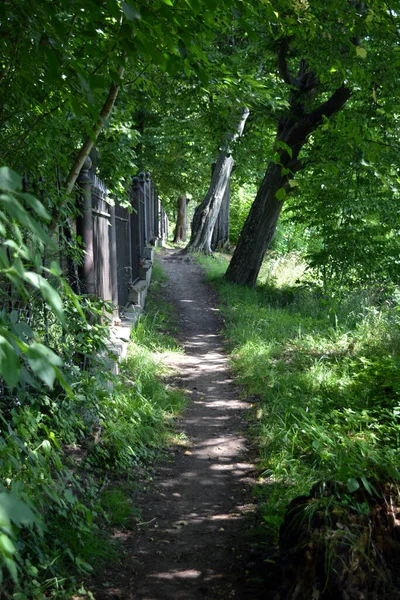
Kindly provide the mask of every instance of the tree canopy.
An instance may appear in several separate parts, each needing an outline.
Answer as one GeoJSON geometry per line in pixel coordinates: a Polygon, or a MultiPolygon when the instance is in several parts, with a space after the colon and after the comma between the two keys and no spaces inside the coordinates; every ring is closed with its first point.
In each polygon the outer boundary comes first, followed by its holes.
{"type": "MultiPolygon", "coordinates": [[[[381,229],[377,223],[397,193],[397,125],[399,41],[398,11],[388,3],[345,0],[316,3],[299,0],[275,0],[253,3],[242,1],[217,3],[192,0],[160,0],[156,2],[82,1],[77,5],[63,0],[41,2],[28,0],[16,3],[6,0],[1,6],[0,140],[2,161],[18,171],[44,176],[48,183],[47,204],[55,219],[63,221],[74,211],[74,200],[66,198],[91,147],[96,143],[98,170],[114,193],[122,194],[136,170],[151,170],[167,206],[175,207],[177,198],[184,192],[199,203],[205,196],[210,181],[211,165],[216,161],[245,106],[250,112],[244,132],[228,148],[233,160],[233,207],[239,200],[242,186],[257,186],[262,197],[268,191],[272,202],[270,216],[261,225],[260,216],[249,217],[227,276],[236,282],[254,284],[262,258],[274,235],[282,206],[290,199],[284,213],[314,230],[327,206],[310,210],[307,197],[335,188],[327,201],[335,204],[328,220],[332,224],[346,202],[356,209],[357,200],[340,198],[334,185],[339,173],[348,181],[349,192],[368,204],[370,240],[375,239],[376,262],[386,243],[392,256],[393,220],[381,229]],[[380,201],[374,205],[370,192],[379,190],[380,201]],[[250,260],[251,250],[258,256],[250,260]]],[[[311,263],[317,265],[335,253],[343,242],[333,250],[333,239],[326,229],[320,231],[325,249],[312,251],[311,263]]],[[[233,230],[243,227],[243,209],[240,223],[233,222],[233,230]]],[[[357,227],[365,227],[365,215],[357,227]]]]}

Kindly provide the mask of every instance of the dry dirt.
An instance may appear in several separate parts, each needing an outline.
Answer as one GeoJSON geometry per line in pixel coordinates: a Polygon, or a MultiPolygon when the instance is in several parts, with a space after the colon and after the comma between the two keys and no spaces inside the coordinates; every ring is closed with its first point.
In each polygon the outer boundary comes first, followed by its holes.
{"type": "Polygon", "coordinates": [[[177,431],[187,435],[188,445],[171,450],[170,457],[156,464],[154,480],[149,488],[140,492],[134,502],[140,507],[142,524],[132,532],[121,533],[127,549],[127,557],[118,570],[110,567],[92,591],[97,600],[256,600],[261,597],[249,580],[250,544],[247,534],[252,511],[251,490],[253,469],[246,446],[244,413],[250,407],[241,397],[233,382],[220,332],[221,320],[214,293],[205,282],[202,269],[189,258],[170,250],[162,250],[160,259],[168,280],[163,289],[163,297],[174,305],[178,314],[179,331],[178,337],[184,348],[184,355],[167,355],[163,359],[176,370],[172,383],[186,389],[192,401],[176,425],[177,431]]]}

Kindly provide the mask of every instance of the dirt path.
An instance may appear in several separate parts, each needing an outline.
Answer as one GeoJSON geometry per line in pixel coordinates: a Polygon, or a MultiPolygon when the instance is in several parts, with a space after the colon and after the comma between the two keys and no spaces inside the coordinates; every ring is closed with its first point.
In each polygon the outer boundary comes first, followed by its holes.
{"type": "Polygon", "coordinates": [[[240,399],[232,381],[227,358],[218,332],[221,322],[212,290],[205,284],[202,269],[188,258],[180,256],[174,251],[163,250],[159,258],[169,279],[164,289],[166,299],[177,308],[180,328],[179,337],[184,346],[185,355],[166,356],[166,361],[177,369],[178,373],[173,382],[188,390],[192,401],[184,416],[177,422],[177,429],[188,435],[189,447],[178,449],[171,460],[156,465],[155,484],[150,491],[142,492],[137,500],[141,509],[144,524],[129,541],[130,566],[124,574],[120,573],[120,585],[111,582],[107,595],[101,594],[94,597],[127,600],[224,600],[234,598],[240,600],[256,600],[250,591],[246,591],[245,573],[247,562],[245,546],[246,513],[251,511],[250,492],[252,465],[247,462],[243,415],[248,405],[240,399]]]}

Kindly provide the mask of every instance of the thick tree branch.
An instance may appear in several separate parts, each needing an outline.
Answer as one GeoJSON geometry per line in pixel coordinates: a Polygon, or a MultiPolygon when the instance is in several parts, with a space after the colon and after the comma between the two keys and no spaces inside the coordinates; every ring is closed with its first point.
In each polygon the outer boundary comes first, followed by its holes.
{"type": "Polygon", "coordinates": [[[202,202],[197,208],[193,217],[191,237],[187,247],[182,251],[185,253],[190,250],[200,251],[208,255],[212,253],[211,245],[213,232],[230,178],[234,162],[231,153],[230,144],[243,134],[246,121],[250,113],[248,108],[244,107],[238,124],[235,131],[227,136],[227,148],[221,151],[215,164],[209,188],[202,202]]]}
{"type": "Polygon", "coordinates": [[[238,124],[235,132],[227,136],[228,147],[227,148],[227,153],[231,153],[231,149],[229,146],[230,143],[234,142],[240,137],[243,135],[244,128],[247,120],[250,114],[250,110],[246,107],[244,107],[242,111],[241,118],[239,124],[238,124]]]}
{"type": "Polygon", "coordinates": [[[341,110],[351,95],[351,90],[343,83],[339,88],[337,88],[327,101],[322,104],[309,115],[310,118],[315,125],[319,124],[323,117],[329,118],[333,115],[341,110]]]}
{"type": "Polygon", "coordinates": [[[280,44],[277,58],[277,62],[280,74],[283,80],[289,85],[296,86],[296,80],[290,72],[288,66],[286,58],[289,47],[290,38],[286,37],[282,39],[280,44]]]}

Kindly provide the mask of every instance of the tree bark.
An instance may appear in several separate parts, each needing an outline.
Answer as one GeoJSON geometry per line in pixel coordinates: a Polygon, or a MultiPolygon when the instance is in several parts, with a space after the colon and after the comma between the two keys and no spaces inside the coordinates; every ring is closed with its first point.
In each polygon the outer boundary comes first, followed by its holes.
{"type": "Polygon", "coordinates": [[[344,84],[337,88],[330,98],[309,114],[305,109],[309,94],[317,88],[318,81],[314,73],[309,71],[306,62],[302,60],[296,78],[289,73],[285,57],[288,47],[288,40],[283,40],[278,56],[278,64],[282,79],[291,86],[290,113],[279,121],[275,145],[276,155],[276,162],[270,162],[262,182],[240,235],[237,246],[225,276],[228,281],[242,285],[255,286],[264,256],[274,235],[285,197],[291,190],[289,180],[305,166],[297,159],[311,132],[315,130],[325,118],[330,117],[341,110],[351,95],[350,89],[344,84]]]}
{"type": "MultiPolygon", "coordinates": [[[[229,147],[225,151],[221,152],[216,162],[212,176],[210,186],[206,195],[202,202],[197,208],[194,215],[192,223],[192,229],[190,241],[185,250],[195,250],[208,254],[212,253],[211,245],[212,235],[221,205],[231,174],[234,161],[231,155],[229,147]]],[[[246,121],[249,115],[249,109],[244,108],[236,132],[229,136],[229,141],[232,142],[242,135],[246,121]]]]}
{"type": "Polygon", "coordinates": [[[184,193],[178,198],[177,207],[178,212],[174,234],[173,243],[186,242],[187,232],[187,207],[189,200],[184,193]]]}
{"type": "MultiPolygon", "coordinates": [[[[120,84],[115,83],[113,82],[110,87],[106,101],[105,101],[100,113],[99,118],[92,128],[92,132],[90,136],[87,136],[82,146],[77,155],[73,165],[66,179],[65,185],[67,195],[69,195],[73,189],[77,179],[86,159],[99,135],[110,115],[119,92],[120,84]]],[[[119,77],[122,79],[126,68],[121,66],[119,69],[119,77]]]]}
{"type": "Polygon", "coordinates": [[[254,286],[266,251],[273,237],[284,201],[277,201],[276,192],[285,185],[285,181],[281,174],[282,167],[271,162],[268,167],[262,183],[255,198],[241,233],[234,253],[225,276],[229,281],[243,285],[254,286]]]}
{"type": "Polygon", "coordinates": [[[223,248],[229,240],[230,222],[230,181],[228,181],[223,199],[220,208],[215,226],[212,235],[211,247],[213,251],[218,248],[223,248]]]}

